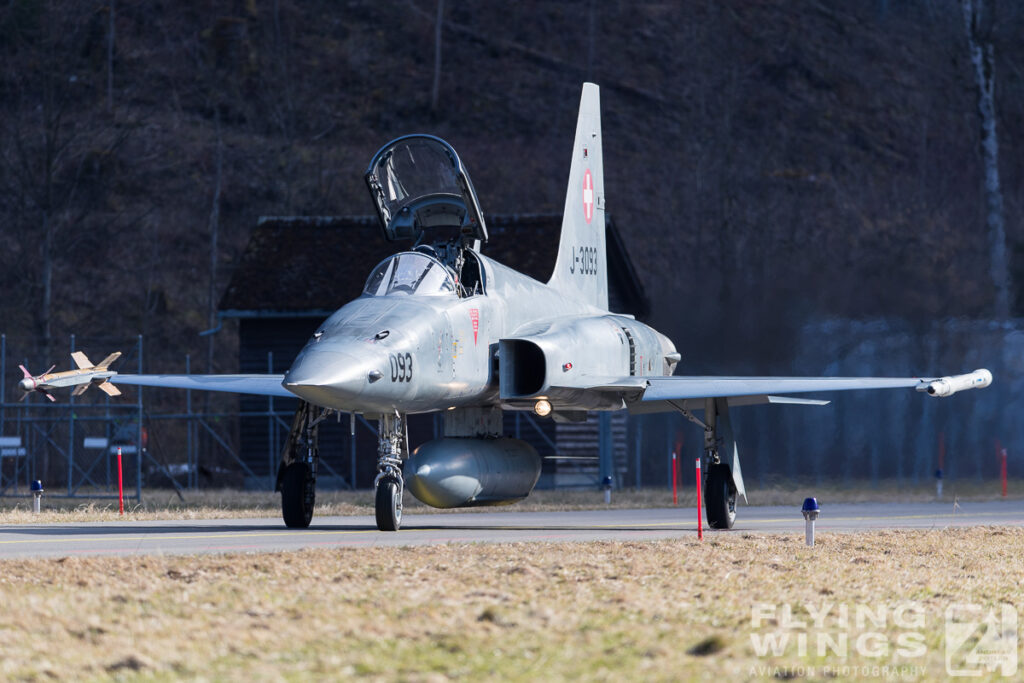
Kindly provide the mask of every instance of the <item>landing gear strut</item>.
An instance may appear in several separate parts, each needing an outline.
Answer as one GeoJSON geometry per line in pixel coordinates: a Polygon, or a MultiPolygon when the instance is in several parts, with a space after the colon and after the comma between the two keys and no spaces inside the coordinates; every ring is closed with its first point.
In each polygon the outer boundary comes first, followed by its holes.
{"type": "Polygon", "coordinates": [[[684,417],[704,428],[704,453],[701,471],[705,473],[704,488],[705,513],[709,527],[717,529],[732,529],[735,521],[737,494],[745,495],[739,464],[739,458],[728,417],[728,404],[726,399],[706,399],[703,422],[695,417],[689,410],[680,409],[684,417]],[[720,446],[724,447],[726,459],[720,456],[720,446]]]}
{"type": "Polygon", "coordinates": [[[397,413],[393,415],[382,415],[379,422],[378,435],[379,439],[375,502],[375,513],[377,526],[380,531],[397,531],[400,527],[402,515],[402,502],[404,490],[404,480],[402,472],[402,463],[409,455],[407,424],[404,416],[397,413]]]}
{"type": "Polygon", "coordinates": [[[324,410],[317,415],[312,405],[306,402],[301,402],[296,412],[291,430],[283,452],[278,472],[276,489],[282,493],[282,513],[285,524],[290,528],[307,528],[311,523],[315,500],[315,486],[319,461],[318,442],[318,424],[326,418],[328,411],[324,410]]]}

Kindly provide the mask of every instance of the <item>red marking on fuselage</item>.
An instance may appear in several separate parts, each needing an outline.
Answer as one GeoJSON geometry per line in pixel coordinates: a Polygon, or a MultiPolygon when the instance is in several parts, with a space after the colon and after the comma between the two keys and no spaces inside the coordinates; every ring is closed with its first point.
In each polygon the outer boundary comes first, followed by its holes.
{"type": "Polygon", "coordinates": [[[479,309],[473,308],[468,310],[469,311],[474,337],[474,344],[476,345],[478,340],[479,322],[479,309]]]}

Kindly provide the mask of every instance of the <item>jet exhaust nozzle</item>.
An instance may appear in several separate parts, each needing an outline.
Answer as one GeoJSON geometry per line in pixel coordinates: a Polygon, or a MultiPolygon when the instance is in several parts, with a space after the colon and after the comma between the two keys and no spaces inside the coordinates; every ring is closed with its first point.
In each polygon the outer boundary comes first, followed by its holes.
{"type": "Polygon", "coordinates": [[[964,390],[988,387],[992,382],[992,373],[986,369],[978,369],[971,373],[944,377],[929,382],[923,389],[930,395],[938,397],[947,397],[964,390]]]}

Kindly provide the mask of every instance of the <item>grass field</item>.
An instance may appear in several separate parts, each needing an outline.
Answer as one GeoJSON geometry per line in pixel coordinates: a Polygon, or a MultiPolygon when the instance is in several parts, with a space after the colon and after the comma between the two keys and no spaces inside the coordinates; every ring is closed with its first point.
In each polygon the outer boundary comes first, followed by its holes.
{"type": "MultiPolygon", "coordinates": [[[[946,678],[945,610],[955,603],[1024,605],[1024,531],[1015,527],[820,535],[815,549],[805,547],[801,536],[711,534],[704,540],[572,544],[455,545],[414,548],[375,548],[191,557],[83,558],[0,562],[0,680],[80,679],[335,680],[360,676],[384,680],[510,679],[515,680],[733,680],[798,677],[879,680],[938,680],[946,678]],[[833,648],[820,657],[815,639],[821,633],[847,645],[844,657],[833,648]],[[790,641],[778,654],[758,654],[766,641],[789,633],[790,641]],[[799,651],[800,634],[810,642],[806,653],[799,651]]],[[[952,655],[958,663],[978,638],[952,655]]]]}
{"type": "MultiPolygon", "coordinates": [[[[144,490],[141,504],[133,499],[126,500],[127,518],[142,520],[175,519],[204,519],[234,517],[276,517],[280,515],[280,494],[266,491],[209,490],[183,492],[180,498],[173,490],[144,490]]],[[[805,497],[816,496],[821,504],[864,502],[923,502],[936,500],[934,484],[901,486],[894,481],[885,481],[876,486],[866,482],[855,482],[848,486],[781,482],[747,491],[750,505],[800,505],[805,497]]],[[[88,521],[111,521],[119,518],[116,499],[60,498],[49,494],[44,499],[43,514],[36,516],[31,513],[31,500],[24,497],[0,497],[0,523],[22,523],[88,521]]],[[[527,500],[515,504],[509,510],[542,511],[605,508],[603,492],[591,489],[535,490],[527,500]]],[[[318,491],[316,516],[373,515],[373,492],[367,491],[318,491]]],[[[673,505],[671,492],[663,487],[614,491],[612,497],[612,508],[638,508],[665,507],[673,505]]],[[[942,500],[952,503],[954,499],[965,501],[995,500],[1000,498],[1000,485],[994,481],[973,481],[947,482],[942,500]]],[[[679,506],[694,507],[696,496],[690,485],[679,490],[679,506]]],[[[1024,500],[1024,480],[1010,480],[1009,497],[1015,500],[1024,500]]],[[[404,504],[408,510],[429,509],[410,495],[406,494],[404,504]]],[[[494,508],[462,508],[458,512],[489,510],[494,508]]]]}

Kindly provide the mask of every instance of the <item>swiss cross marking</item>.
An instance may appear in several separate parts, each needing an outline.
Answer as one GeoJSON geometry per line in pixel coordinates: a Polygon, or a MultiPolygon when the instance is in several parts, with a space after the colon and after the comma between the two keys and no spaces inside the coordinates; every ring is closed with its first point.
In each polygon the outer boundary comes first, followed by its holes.
{"type": "Polygon", "coordinates": [[[591,223],[593,215],[594,193],[593,182],[591,172],[587,169],[584,176],[583,183],[583,206],[585,219],[588,224],[591,223]]]}

